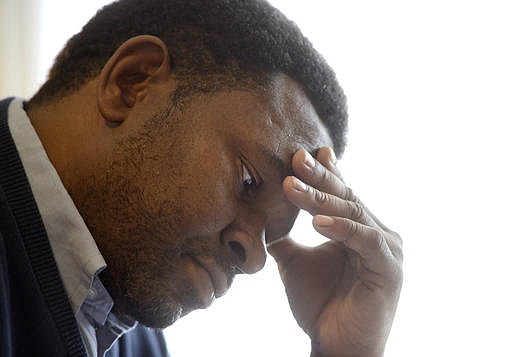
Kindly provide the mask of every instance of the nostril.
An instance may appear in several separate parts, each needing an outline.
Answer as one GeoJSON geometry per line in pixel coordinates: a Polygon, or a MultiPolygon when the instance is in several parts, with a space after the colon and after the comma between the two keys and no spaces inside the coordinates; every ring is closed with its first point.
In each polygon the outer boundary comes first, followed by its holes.
{"type": "Polygon", "coordinates": [[[229,244],[230,249],[234,252],[241,263],[245,263],[246,261],[246,253],[244,247],[238,242],[234,241],[230,241],[229,244]]]}

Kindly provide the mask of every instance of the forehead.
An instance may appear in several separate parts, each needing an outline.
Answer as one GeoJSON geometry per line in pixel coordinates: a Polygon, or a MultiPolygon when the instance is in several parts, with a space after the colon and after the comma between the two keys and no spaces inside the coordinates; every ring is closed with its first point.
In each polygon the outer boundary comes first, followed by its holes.
{"type": "Polygon", "coordinates": [[[242,120],[239,125],[254,129],[247,132],[249,140],[254,140],[261,149],[272,155],[275,159],[288,160],[297,150],[302,149],[312,152],[323,146],[332,146],[332,141],[327,129],[321,120],[311,102],[299,84],[286,75],[280,73],[272,76],[265,88],[259,91],[257,97],[248,98],[247,104],[253,107],[249,116],[250,122],[242,120]]]}
{"type": "Polygon", "coordinates": [[[188,109],[187,119],[180,122],[187,131],[194,132],[204,139],[200,142],[208,142],[210,146],[215,142],[227,143],[227,147],[233,148],[233,152],[239,152],[243,155],[247,154],[256,159],[260,165],[263,161],[269,165],[262,169],[275,170],[277,165],[281,172],[290,171],[290,163],[292,155],[298,150],[303,149],[312,153],[317,149],[323,146],[332,146],[332,141],[327,130],[309,99],[299,84],[284,74],[273,74],[263,87],[258,86],[254,89],[236,90],[222,90],[211,95],[198,97],[188,109]]]}

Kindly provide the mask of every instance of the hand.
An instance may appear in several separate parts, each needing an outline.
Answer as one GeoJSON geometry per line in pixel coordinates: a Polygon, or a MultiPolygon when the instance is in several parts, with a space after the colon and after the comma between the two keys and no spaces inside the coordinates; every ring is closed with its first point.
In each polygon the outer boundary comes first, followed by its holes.
{"type": "Polygon", "coordinates": [[[335,165],[334,155],[330,148],[322,148],[318,151],[316,160],[304,151],[299,151],[292,157],[292,167],[296,176],[289,176],[283,182],[283,189],[287,198],[298,207],[306,210],[314,216],[313,225],[318,232],[331,240],[313,249],[299,245],[288,236],[270,244],[268,248],[270,254],[276,259],[292,311],[299,324],[312,340],[312,356],[382,356],[398,303],[402,280],[402,248],[401,238],[382,224],[363,204],[344,183],[335,165]]]}

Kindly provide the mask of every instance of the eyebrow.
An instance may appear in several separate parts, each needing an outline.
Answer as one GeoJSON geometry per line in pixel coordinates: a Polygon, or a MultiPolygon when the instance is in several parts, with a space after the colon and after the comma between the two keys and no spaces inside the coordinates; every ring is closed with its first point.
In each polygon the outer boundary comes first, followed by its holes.
{"type": "Polygon", "coordinates": [[[293,175],[293,172],[291,168],[291,163],[287,163],[273,151],[270,150],[266,147],[260,143],[258,143],[258,147],[263,153],[268,163],[270,163],[272,167],[277,168],[279,174],[282,179],[287,176],[293,175]]]}

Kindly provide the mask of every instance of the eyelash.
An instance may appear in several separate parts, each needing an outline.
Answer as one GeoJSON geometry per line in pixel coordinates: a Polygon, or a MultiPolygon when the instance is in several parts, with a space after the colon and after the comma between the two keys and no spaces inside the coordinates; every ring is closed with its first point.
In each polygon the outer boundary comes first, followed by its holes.
{"type": "Polygon", "coordinates": [[[244,188],[245,191],[250,193],[252,190],[256,189],[259,185],[258,181],[257,180],[248,168],[243,162],[242,164],[242,181],[244,188]]]}

